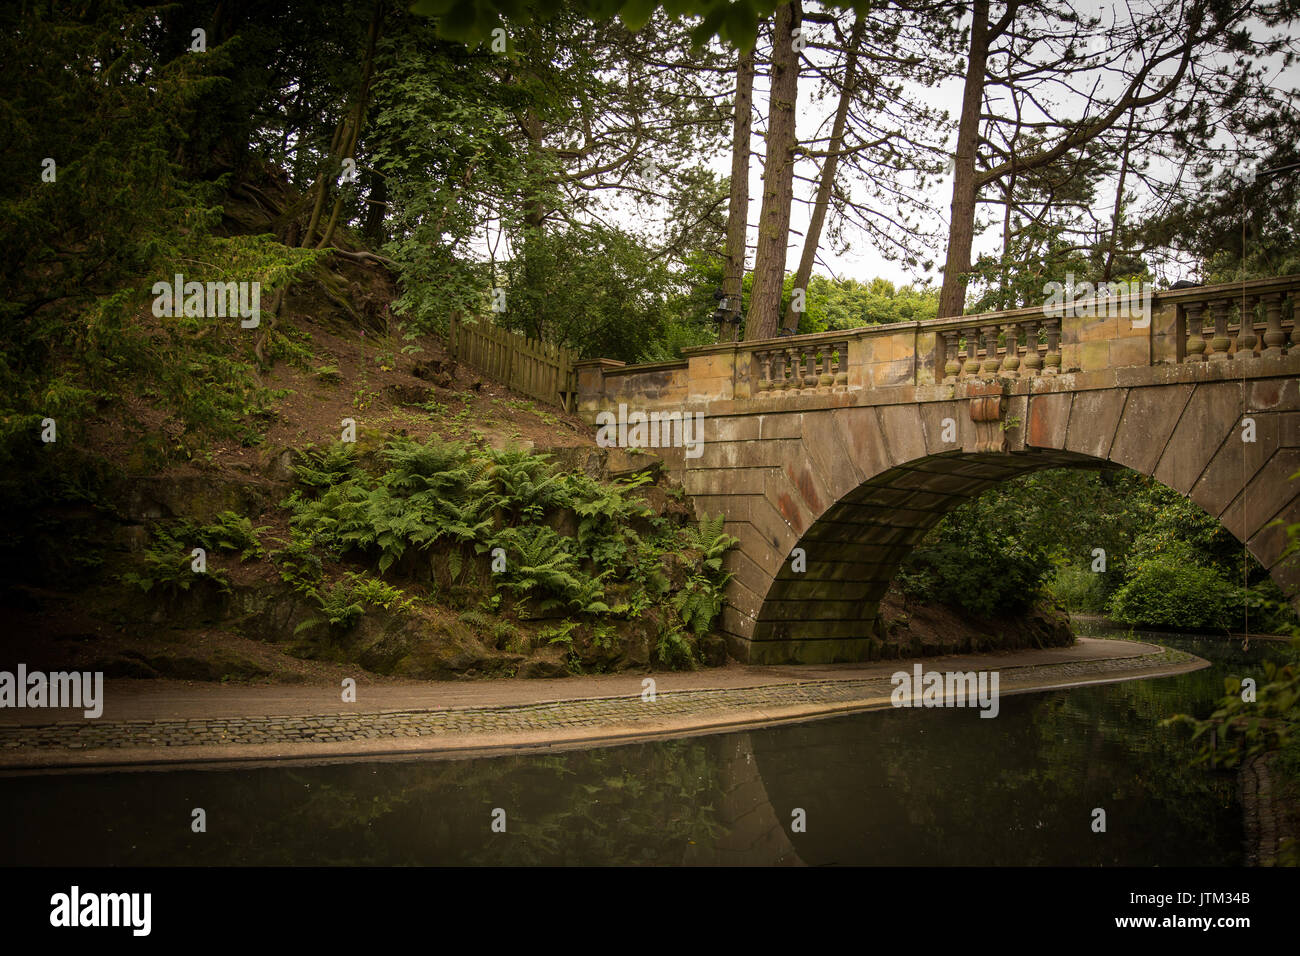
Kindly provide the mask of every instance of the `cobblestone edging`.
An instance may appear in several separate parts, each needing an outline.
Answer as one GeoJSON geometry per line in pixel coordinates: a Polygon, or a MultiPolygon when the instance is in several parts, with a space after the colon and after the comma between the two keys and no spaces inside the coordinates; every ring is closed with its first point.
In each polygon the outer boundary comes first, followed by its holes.
{"type": "MultiPolygon", "coordinates": [[[[841,705],[887,697],[893,689],[888,675],[869,679],[832,679],[736,688],[661,692],[654,702],[642,702],[639,693],[623,697],[581,699],[504,706],[309,715],[114,721],[74,721],[0,728],[0,753],[56,749],[89,750],[110,748],[181,747],[211,745],[339,742],[446,735],[485,735],[618,726],[692,716],[709,716],[793,706],[841,705]]],[[[1043,665],[1025,665],[998,669],[1002,691],[1026,685],[1101,679],[1117,673],[1165,667],[1195,660],[1191,654],[1167,650],[1162,654],[1043,665]]],[[[914,662],[900,662],[900,668],[910,669],[914,662]]]]}

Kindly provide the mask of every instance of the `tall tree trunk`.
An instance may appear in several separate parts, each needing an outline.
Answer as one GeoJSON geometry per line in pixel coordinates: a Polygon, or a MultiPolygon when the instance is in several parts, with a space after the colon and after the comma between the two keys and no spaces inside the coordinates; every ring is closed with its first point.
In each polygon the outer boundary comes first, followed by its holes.
{"type": "Polygon", "coordinates": [[[528,139],[528,156],[527,167],[530,193],[524,197],[524,229],[522,255],[523,259],[522,280],[527,330],[535,339],[544,340],[545,326],[541,306],[544,296],[542,266],[539,256],[547,212],[543,194],[543,182],[546,176],[543,154],[544,131],[543,122],[530,107],[522,123],[528,139]]]}
{"type": "MultiPolygon", "coordinates": [[[[843,85],[822,170],[813,210],[793,288],[806,294],[828,209],[845,132],[849,110],[855,90],[858,50],[865,31],[865,23],[860,14],[853,24],[847,50],[843,85]]],[[[791,308],[786,315],[783,327],[791,332],[796,331],[802,314],[791,308]]]]}
{"type": "Polygon", "coordinates": [[[989,42],[989,0],[974,0],[970,47],[963,97],[955,163],[948,250],[938,309],[938,317],[958,316],[963,313],[972,250],[976,201],[975,166],[989,42]]]}
{"type": "Polygon", "coordinates": [[[369,200],[361,231],[371,248],[378,249],[385,240],[383,225],[387,212],[388,194],[387,177],[368,168],[365,174],[365,181],[369,200]]]}
{"type": "MultiPolygon", "coordinates": [[[[376,44],[379,37],[382,23],[383,0],[376,0],[369,28],[360,87],[353,109],[350,137],[345,143],[345,147],[337,158],[340,165],[344,158],[354,157],[366,111],[372,77],[376,44]]],[[[340,189],[336,195],[330,218],[316,248],[325,248],[330,243],[339,218],[347,191],[340,189]]]]}
{"type": "MultiPolygon", "coordinates": [[[[724,296],[733,301],[738,314],[742,298],[747,233],[749,161],[750,157],[754,68],[753,50],[739,55],[737,70],[729,204],[722,289],[724,296]]],[[[738,325],[724,324],[719,331],[719,341],[733,341],[739,332],[738,325]]]]}
{"type": "Polygon", "coordinates": [[[1012,252],[1012,215],[1016,177],[1014,168],[1003,185],[1004,207],[1002,261],[1000,269],[1001,308],[1006,309],[1015,307],[1011,297],[1010,257],[1012,252]]]}
{"type": "Polygon", "coordinates": [[[1109,282],[1112,276],[1118,236],[1123,212],[1123,195],[1128,172],[1134,123],[1134,113],[1130,112],[1125,134],[1123,151],[1118,178],[1115,202],[1112,215],[1112,224],[1103,271],[1103,281],[1109,282]]]}
{"type": "Polygon", "coordinates": [[[768,136],[763,180],[764,188],[755,261],[755,274],[745,338],[749,340],[771,338],[777,333],[789,235],[789,226],[793,192],[794,150],[796,145],[795,120],[800,55],[793,47],[792,32],[800,27],[802,16],[799,0],[792,0],[777,7],[774,26],[769,103],[768,136]]]}

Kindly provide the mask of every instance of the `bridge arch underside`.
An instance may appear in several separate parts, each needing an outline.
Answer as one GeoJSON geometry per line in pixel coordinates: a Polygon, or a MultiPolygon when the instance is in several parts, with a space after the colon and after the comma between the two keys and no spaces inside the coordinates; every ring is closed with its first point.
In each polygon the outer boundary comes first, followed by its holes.
{"type": "Polygon", "coordinates": [[[1072,452],[1046,452],[1032,455],[1012,455],[1003,453],[935,455],[884,471],[835,503],[807,529],[796,545],[804,551],[806,569],[794,572],[792,561],[785,561],[768,590],[753,629],[750,660],[817,661],[866,660],[874,642],[884,638],[878,619],[878,606],[905,557],[948,512],[999,484],[1037,470],[1066,467],[1096,468],[1107,464],[1072,452]]]}
{"type": "Polygon", "coordinates": [[[1038,469],[1124,467],[1153,478],[1199,505],[1245,545],[1294,603],[1300,600],[1300,561],[1284,557],[1287,524],[1300,523],[1300,481],[1289,480],[1300,468],[1300,389],[1289,365],[1285,374],[1242,383],[1212,368],[1153,373],[1128,385],[1083,389],[1062,382],[1050,391],[1006,395],[1000,423],[971,418],[978,409],[961,390],[908,391],[904,401],[846,403],[832,408],[765,408],[761,414],[718,416],[702,457],[685,468],[685,482],[700,512],[727,514],[727,530],[741,541],[726,560],[733,574],[721,620],[732,656],[751,663],[820,663],[869,660],[884,631],[876,625],[878,605],[903,558],[947,512],[1002,482],[1038,469]],[[791,557],[794,548],[805,550],[806,570],[794,572],[791,557]],[[1245,416],[1251,417],[1254,441],[1242,441],[1245,416]]]}

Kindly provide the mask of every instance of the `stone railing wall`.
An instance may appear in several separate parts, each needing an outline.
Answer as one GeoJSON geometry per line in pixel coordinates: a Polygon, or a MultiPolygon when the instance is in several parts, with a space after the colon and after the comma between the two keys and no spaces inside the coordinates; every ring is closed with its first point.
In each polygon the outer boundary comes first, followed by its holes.
{"type": "Polygon", "coordinates": [[[1148,299],[1102,295],[1052,308],[1045,306],[758,341],[723,343],[685,350],[685,361],[629,366],[605,358],[578,362],[578,412],[589,419],[621,402],[637,408],[678,407],[704,401],[751,400],[775,404],[790,396],[904,386],[922,386],[997,379],[1024,379],[1118,368],[1282,357],[1294,347],[1296,304],[1300,297],[1300,275],[1151,293],[1148,299]]]}

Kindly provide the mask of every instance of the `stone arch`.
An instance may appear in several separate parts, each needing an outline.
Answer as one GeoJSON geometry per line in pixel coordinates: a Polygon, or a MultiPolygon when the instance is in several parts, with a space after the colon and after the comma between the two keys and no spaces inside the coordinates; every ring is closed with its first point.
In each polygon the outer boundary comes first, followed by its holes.
{"type": "Polygon", "coordinates": [[[1144,380],[1076,391],[1068,375],[1020,394],[992,385],[909,391],[911,401],[755,412],[719,417],[703,457],[683,475],[699,511],[728,515],[727,529],[742,542],[727,561],[734,575],[721,621],[733,656],[755,663],[864,660],[872,640],[875,609],[902,558],[947,511],[1002,481],[1042,468],[1122,466],[1152,477],[1203,507],[1244,544],[1294,602],[1300,594],[1300,569],[1283,559],[1286,523],[1300,522],[1300,482],[1288,481],[1300,468],[1300,399],[1293,376],[1234,381],[1219,369],[1174,367],[1163,381],[1144,380]],[[792,574],[789,559],[794,547],[805,547],[807,570],[792,574]],[[1255,442],[1242,441],[1243,417],[1253,418],[1255,442]]]}

